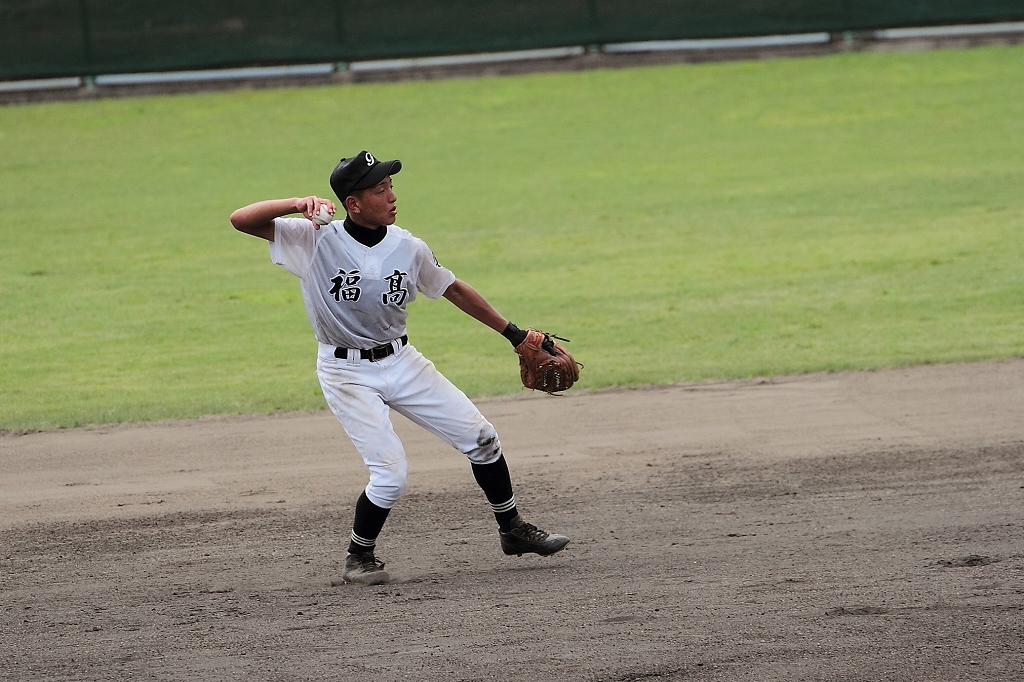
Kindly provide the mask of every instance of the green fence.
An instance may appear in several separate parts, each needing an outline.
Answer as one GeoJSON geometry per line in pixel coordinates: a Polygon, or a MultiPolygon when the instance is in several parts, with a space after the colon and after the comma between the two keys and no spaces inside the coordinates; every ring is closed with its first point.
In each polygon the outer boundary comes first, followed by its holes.
{"type": "Polygon", "coordinates": [[[323,61],[350,61],[397,57],[498,51],[653,40],[747,36],[1017,20],[1024,19],[1024,0],[307,0],[0,0],[0,79],[29,78],[323,61]]]}

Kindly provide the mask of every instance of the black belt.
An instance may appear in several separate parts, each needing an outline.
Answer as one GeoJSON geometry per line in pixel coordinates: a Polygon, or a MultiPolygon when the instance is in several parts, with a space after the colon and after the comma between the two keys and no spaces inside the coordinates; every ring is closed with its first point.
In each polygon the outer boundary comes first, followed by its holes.
{"type": "MultiPolygon", "coordinates": [[[[360,358],[374,362],[381,360],[393,354],[395,350],[393,343],[388,343],[372,348],[359,350],[360,358]]],[[[339,359],[346,358],[350,349],[339,347],[335,347],[334,356],[339,359]]],[[[401,346],[405,346],[408,342],[408,336],[404,335],[396,340],[399,341],[401,346]]]]}

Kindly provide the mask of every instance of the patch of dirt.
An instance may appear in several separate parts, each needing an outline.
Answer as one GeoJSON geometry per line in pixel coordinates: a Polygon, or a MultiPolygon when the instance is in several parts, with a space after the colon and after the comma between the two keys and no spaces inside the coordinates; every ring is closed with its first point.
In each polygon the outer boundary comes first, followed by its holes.
{"type": "Polygon", "coordinates": [[[935,562],[940,566],[952,568],[984,566],[999,561],[999,559],[980,555],[973,554],[950,560],[946,559],[935,562]]]}
{"type": "Polygon", "coordinates": [[[118,426],[0,437],[0,679],[7,680],[481,680],[987,680],[1024,678],[1024,359],[1014,361],[570,394],[562,398],[528,395],[479,402],[501,435],[524,516],[544,528],[571,536],[570,546],[553,558],[502,556],[493,519],[464,457],[398,416],[395,423],[410,455],[410,487],[389,519],[377,550],[395,581],[377,587],[336,586],[356,500],[366,473],[341,428],[327,412],[118,426]]]}

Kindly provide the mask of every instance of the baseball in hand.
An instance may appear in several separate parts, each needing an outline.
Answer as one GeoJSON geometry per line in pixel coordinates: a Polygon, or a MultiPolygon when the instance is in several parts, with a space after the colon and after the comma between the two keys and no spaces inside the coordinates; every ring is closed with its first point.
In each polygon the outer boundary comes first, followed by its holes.
{"type": "Polygon", "coordinates": [[[319,213],[313,216],[313,221],[321,226],[329,224],[333,220],[333,216],[329,210],[327,204],[321,204],[319,208],[319,213]]]}

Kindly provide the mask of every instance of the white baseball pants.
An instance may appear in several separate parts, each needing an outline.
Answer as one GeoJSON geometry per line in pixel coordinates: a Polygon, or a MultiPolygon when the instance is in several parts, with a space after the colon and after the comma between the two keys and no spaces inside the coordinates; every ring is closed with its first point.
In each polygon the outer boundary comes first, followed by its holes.
{"type": "Polygon", "coordinates": [[[343,427],[368,468],[370,479],[365,491],[370,501],[377,506],[391,509],[405,491],[408,470],[405,450],[391,423],[389,410],[394,409],[463,453],[474,463],[489,464],[501,457],[501,448],[496,431],[467,396],[438,371],[432,363],[410,344],[402,346],[396,341],[397,353],[376,362],[360,359],[357,353],[350,352],[348,358],[334,358],[334,346],[319,344],[317,374],[328,405],[343,427]]]}

